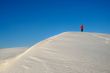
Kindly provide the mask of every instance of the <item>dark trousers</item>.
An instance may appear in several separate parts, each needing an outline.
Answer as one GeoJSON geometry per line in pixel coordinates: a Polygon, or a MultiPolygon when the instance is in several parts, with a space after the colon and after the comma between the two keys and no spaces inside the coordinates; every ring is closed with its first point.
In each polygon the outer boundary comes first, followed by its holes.
{"type": "Polygon", "coordinates": [[[83,29],[81,29],[81,32],[83,32],[83,29]]]}

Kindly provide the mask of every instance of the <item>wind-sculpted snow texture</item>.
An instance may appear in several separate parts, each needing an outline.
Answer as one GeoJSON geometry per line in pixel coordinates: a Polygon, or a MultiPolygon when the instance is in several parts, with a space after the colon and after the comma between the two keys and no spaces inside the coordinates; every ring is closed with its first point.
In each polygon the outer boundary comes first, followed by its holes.
{"type": "Polygon", "coordinates": [[[43,41],[42,41],[35,45],[30,48],[23,53],[12,59],[7,60],[4,62],[0,64],[0,73],[110,73],[110,35],[106,34],[92,33],[71,32],[65,32],[60,34],[49,38],[43,41]]]}

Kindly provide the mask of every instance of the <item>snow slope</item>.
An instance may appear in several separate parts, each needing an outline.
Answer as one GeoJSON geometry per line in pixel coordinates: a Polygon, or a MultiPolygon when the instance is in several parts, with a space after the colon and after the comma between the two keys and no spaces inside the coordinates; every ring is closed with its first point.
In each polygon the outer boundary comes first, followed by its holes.
{"type": "Polygon", "coordinates": [[[26,51],[28,48],[24,47],[18,47],[16,48],[1,48],[0,51],[0,62],[4,60],[5,60],[15,57],[20,54],[26,51]]]}
{"type": "Polygon", "coordinates": [[[0,73],[110,73],[110,35],[104,34],[94,33],[90,33],[72,32],[65,32],[60,34],[49,38],[43,41],[42,41],[35,45],[30,48],[23,53],[12,59],[8,60],[0,65],[0,73]]]}

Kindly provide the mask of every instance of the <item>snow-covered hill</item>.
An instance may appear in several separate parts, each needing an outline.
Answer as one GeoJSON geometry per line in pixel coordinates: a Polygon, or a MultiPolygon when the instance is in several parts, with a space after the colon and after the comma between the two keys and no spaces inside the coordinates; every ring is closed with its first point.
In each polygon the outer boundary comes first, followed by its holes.
{"type": "Polygon", "coordinates": [[[49,38],[45,40],[38,43],[27,50],[23,53],[12,59],[8,60],[7,59],[4,63],[0,64],[0,73],[110,73],[110,35],[105,34],[93,33],[69,32],[65,32],[60,34],[49,38]]]}

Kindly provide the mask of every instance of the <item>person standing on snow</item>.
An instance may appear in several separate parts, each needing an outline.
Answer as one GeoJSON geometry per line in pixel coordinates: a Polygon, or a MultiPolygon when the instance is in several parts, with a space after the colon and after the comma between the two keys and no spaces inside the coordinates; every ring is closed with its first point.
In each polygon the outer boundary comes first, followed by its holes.
{"type": "Polygon", "coordinates": [[[80,26],[80,31],[83,32],[84,30],[84,25],[82,23],[80,26]]]}

